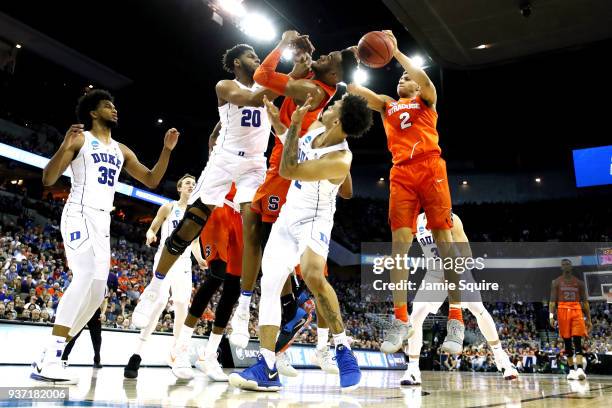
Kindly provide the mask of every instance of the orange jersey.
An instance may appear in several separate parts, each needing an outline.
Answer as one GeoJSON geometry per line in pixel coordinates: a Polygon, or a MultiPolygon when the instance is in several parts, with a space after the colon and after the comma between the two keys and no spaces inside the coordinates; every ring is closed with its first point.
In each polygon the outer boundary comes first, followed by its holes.
{"type": "Polygon", "coordinates": [[[436,111],[427,105],[419,95],[414,98],[401,98],[397,101],[390,101],[385,104],[383,115],[383,123],[387,137],[388,148],[392,155],[393,165],[401,164],[427,154],[435,154],[440,155],[439,136],[436,128],[438,116],[436,111]]]}
{"type": "Polygon", "coordinates": [[[581,301],[580,290],[580,281],[575,277],[568,281],[561,277],[557,279],[558,284],[557,289],[557,294],[558,308],[573,309],[582,309],[580,302],[581,301]]]}

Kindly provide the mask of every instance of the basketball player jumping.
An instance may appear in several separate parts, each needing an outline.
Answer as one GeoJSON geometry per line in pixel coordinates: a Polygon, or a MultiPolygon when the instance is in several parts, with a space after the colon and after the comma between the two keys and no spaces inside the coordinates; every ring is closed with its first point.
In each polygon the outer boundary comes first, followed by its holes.
{"type": "MultiPolygon", "coordinates": [[[[164,284],[160,291],[160,295],[153,317],[147,326],[140,331],[136,348],[124,370],[124,378],[136,378],[141,361],[142,350],[157,325],[159,318],[169,299],[171,289],[174,308],[174,320],[173,333],[176,344],[188,311],[192,290],[192,264],[189,252],[185,252],[173,266],[168,274],[168,279],[164,279],[164,284]]],[[[178,201],[169,202],[161,206],[146,233],[146,242],[147,246],[157,241],[157,233],[161,228],[161,238],[160,242],[164,242],[181,220],[187,206],[187,201],[195,185],[195,177],[186,174],[177,181],[177,190],[180,196],[178,201]]],[[[153,269],[155,270],[161,254],[163,246],[160,245],[154,258],[153,269]]]]}
{"type": "MultiPolygon", "coordinates": [[[[389,219],[392,232],[392,254],[407,254],[415,234],[412,227],[422,207],[427,215],[428,224],[443,259],[455,259],[453,244],[451,200],[445,161],[440,157],[439,137],[436,128],[438,115],[436,111],[437,93],[434,85],[424,70],[414,64],[412,60],[399,51],[395,37],[390,31],[385,31],[393,43],[393,55],[405,71],[399,81],[397,89],[399,101],[385,95],[380,95],[362,86],[349,84],[349,92],[365,97],[371,109],[381,113],[393,164],[390,175],[389,219]]],[[[408,321],[407,291],[392,290],[395,313],[395,319],[381,347],[381,351],[388,353],[397,352],[412,334],[412,327],[408,321]]],[[[450,307],[446,338],[442,348],[454,354],[460,353],[463,348],[464,328],[460,303],[461,295],[458,289],[449,292],[450,307]]],[[[392,283],[408,280],[408,270],[395,268],[390,271],[392,283]]],[[[445,279],[458,285],[458,275],[451,269],[445,269],[445,279]]]]}
{"type": "Polygon", "coordinates": [[[316,300],[317,310],[330,326],[336,348],[336,360],[339,370],[341,388],[353,389],[359,384],[361,373],[346,336],[336,293],[325,277],[324,273],[338,190],[349,172],[352,158],[346,139],[348,135],[358,137],[367,131],[372,123],[372,117],[363,98],[348,94],[324,112],[320,122],[315,120],[303,137],[299,138],[303,119],[311,107],[310,97],[292,114],[290,127],[284,144],[279,172],[282,177],[292,180],[287,196],[287,200],[272,228],[262,259],[263,274],[262,278],[259,320],[260,353],[257,363],[240,373],[231,373],[229,382],[235,387],[259,391],[275,391],[281,388],[278,372],[275,365],[275,345],[281,320],[280,296],[284,283],[299,262],[304,281],[316,300]]]}
{"type": "Polygon", "coordinates": [[[587,298],[584,282],[572,275],[572,262],[568,259],[563,259],[561,263],[562,275],[552,282],[551,293],[551,299],[549,303],[550,323],[554,328],[554,314],[556,308],[559,334],[564,341],[570,371],[567,376],[567,380],[586,380],[586,375],[583,369],[584,359],[582,352],[582,338],[587,337],[592,327],[589,304],[587,298]]]}
{"type": "MultiPolygon", "coordinates": [[[[411,322],[414,328],[414,334],[408,341],[408,351],[409,361],[407,370],[401,380],[401,385],[421,385],[421,375],[419,367],[419,360],[423,339],[423,322],[429,313],[436,313],[447,297],[447,291],[424,292],[419,290],[414,298],[411,316],[411,322]]],[[[507,354],[503,349],[497,331],[494,320],[481,301],[480,294],[470,294],[470,300],[462,302],[462,306],[468,309],[476,318],[480,329],[492,350],[497,368],[501,371],[505,379],[510,380],[518,378],[518,372],[511,362],[507,354]]],[[[416,224],[413,230],[426,260],[427,270],[422,283],[432,284],[444,282],[444,273],[442,268],[436,268],[436,262],[431,261],[438,257],[439,251],[431,232],[427,227],[426,213],[421,213],[416,220],[416,224]]],[[[461,219],[454,212],[453,217],[453,226],[451,230],[453,241],[469,250],[469,241],[465,233],[461,219]]],[[[472,273],[467,272],[461,277],[467,281],[473,281],[472,273]]]]}
{"type": "Polygon", "coordinates": [[[119,174],[123,167],[130,175],[150,188],[155,188],[161,180],[167,168],[171,153],[178,141],[179,133],[175,128],[166,132],[163,149],[155,166],[150,170],[140,162],[132,150],[112,138],[111,131],[117,127],[118,119],[112,95],[102,90],[93,90],[80,98],[76,110],[78,120],[82,123],[71,126],[58,150],[43,170],[43,185],[52,186],[70,165],[72,173],[71,191],[63,210],[60,227],[68,263],[73,273],[73,280],[59,303],[51,337],[47,339],[40,359],[33,363],[31,377],[37,380],[74,385],[79,380],[69,375],[59,361],[67,341],[79,332],[100,305],[104,297],[110,266],[110,215],[119,174]]]}
{"type": "MultiPolygon", "coordinates": [[[[257,83],[285,97],[280,110],[280,118],[285,127],[289,127],[291,116],[299,104],[303,103],[311,95],[311,110],[304,115],[298,135],[303,136],[335,93],[337,84],[350,74],[357,66],[357,61],[352,50],[335,51],[327,55],[323,55],[310,66],[312,73],[308,78],[294,80],[288,75],[276,72],[283,50],[289,47],[299,47],[301,52],[311,53],[313,49],[306,36],[300,36],[296,31],[286,31],[277,46],[265,59],[255,72],[254,78],[257,83]],[[308,43],[300,49],[299,42],[308,43]]],[[[231,321],[232,329],[230,341],[233,345],[243,348],[248,344],[249,305],[261,263],[261,248],[264,241],[262,227],[262,222],[270,225],[275,222],[284,203],[291,182],[279,175],[279,168],[283,147],[277,136],[270,158],[270,165],[264,182],[255,195],[252,205],[252,211],[243,213],[244,231],[243,273],[241,283],[241,294],[238,306],[231,321]]],[[[282,294],[291,297],[291,287],[287,283],[282,294]]]]}

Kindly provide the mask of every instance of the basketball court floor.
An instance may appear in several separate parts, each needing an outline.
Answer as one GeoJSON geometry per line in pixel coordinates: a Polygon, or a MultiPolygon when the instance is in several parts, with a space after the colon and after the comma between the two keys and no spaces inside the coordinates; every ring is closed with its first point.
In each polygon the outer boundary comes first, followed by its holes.
{"type": "MultiPolygon", "coordinates": [[[[600,376],[590,376],[588,381],[570,383],[558,375],[522,375],[520,379],[510,382],[505,381],[497,374],[423,372],[423,383],[421,387],[398,387],[402,371],[364,371],[360,388],[348,393],[341,393],[337,377],[318,370],[301,370],[298,378],[283,378],[284,390],[278,393],[258,393],[237,390],[225,383],[209,383],[203,374],[198,372],[195,378],[188,382],[177,381],[168,368],[141,368],[138,380],[124,380],[122,367],[107,367],[97,370],[86,367],[71,367],[80,377],[80,384],[69,387],[69,400],[56,402],[40,402],[7,400],[6,388],[0,406],[101,406],[108,407],[137,406],[246,408],[265,407],[351,407],[416,407],[577,407],[603,407],[612,405],[612,377],[600,376]]],[[[41,386],[29,378],[29,366],[0,366],[0,386],[13,388],[41,386]]]]}

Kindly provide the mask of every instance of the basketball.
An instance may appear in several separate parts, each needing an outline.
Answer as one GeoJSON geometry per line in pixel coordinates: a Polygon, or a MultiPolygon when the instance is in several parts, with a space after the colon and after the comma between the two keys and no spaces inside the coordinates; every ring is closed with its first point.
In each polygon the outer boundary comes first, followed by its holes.
{"type": "Polygon", "coordinates": [[[374,68],[380,68],[386,65],[393,57],[393,44],[386,34],[381,31],[372,31],[364,35],[359,41],[357,51],[360,61],[369,67],[374,68]]]}

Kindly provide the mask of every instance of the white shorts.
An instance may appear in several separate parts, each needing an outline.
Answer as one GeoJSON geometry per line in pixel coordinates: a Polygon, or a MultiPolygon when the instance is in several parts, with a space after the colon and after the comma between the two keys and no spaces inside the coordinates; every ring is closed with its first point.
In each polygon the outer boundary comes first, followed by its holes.
{"type": "Polygon", "coordinates": [[[212,205],[223,207],[225,197],[230,190],[233,181],[236,185],[237,192],[233,201],[237,204],[251,202],[257,190],[264,180],[266,171],[266,159],[264,155],[258,156],[246,157],[227,152],[219,148],[215,148],[202,172],[190,197],[188,202],[191,206],[199,197],[203,204],[212,205]]]}
{"type": "MultiPolygon", "coordinates": [[[[430,313],[436,314],[440,307],[448,297],[448,292],[440,290],[418,290],[412,303],[427,303],[430,313]]],[[[428,270],[423,278],[422,282],[419,283],[419,287],[424,284],[437,283],[443,283],[445,280],[443,271],[437,270],[428,270]]],[[[473,294],[469,294],[469,301],[461,302],[462,308],[468,308],[468,303],[481,302],[480,295],[475,293],[473,294]]],[[[473,282],[474,280],[471,272],[468,271],[460,276],[460,279],[466,280],[468,282],[473,282]]]]}
{"type": "Polygon", "coordinates": [[[326,218],[308,216],[302,212],[297,213],[285,205],[281,210],[278,218],[272,227],[269,238],[265,247],[263,256],[276,259],[282,258],[291,270],[300,263],[300,257],[308,247],[319,255],[326,259],[329,251],[329,242],[331,231],[333,227],[333,220],[326,218]]]}
{"type": "Polygon", "coordinates": [[[88,251],[91,247],[94,258],[94,271],[93,278],[106,280],[109,274],[111,253],[110,248],[110,212],[71,203],[66,203],[63,210],[61,218],[60,229],[64,244],[68,267],[72,268],[71,264],[78,265],[77,257],[82,256],[90,257],[92,253],[88,251]]]}
{"type": "MultiPolygon", "coordinates": [[[[173,301],[187,304],[190,302],[193,285],[192,282],[192,265],[191,258],[181,256],[176,261],[172,267],[171,267],[163,281],[160,293],[161,293],[168,297],[171,289],[173,301]]],[[[154,257],[153,271],[155,271],[161,255],[161,251],[158,251],[154,257]]]]}

